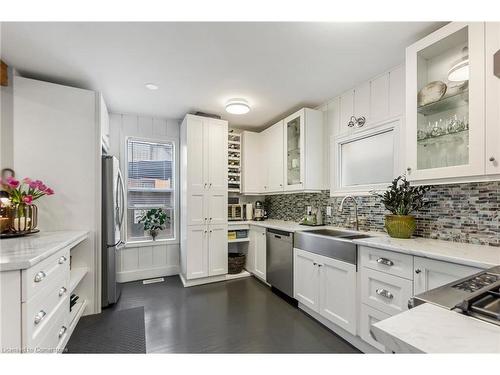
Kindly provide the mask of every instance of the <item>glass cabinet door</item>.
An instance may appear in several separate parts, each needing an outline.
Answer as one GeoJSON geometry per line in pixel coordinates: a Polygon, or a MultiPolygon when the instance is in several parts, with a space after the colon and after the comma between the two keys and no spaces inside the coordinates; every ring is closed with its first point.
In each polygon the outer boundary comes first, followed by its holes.
{"type": "Polygon", "coordinates": [[[416,49],[413,45],[407,50],[408,72],[408,82],[413,83],[408,85],[409,114],[408,121],[409,151],[413,153],[409,156],[410,165],[408,169],[410,178],[414,174],[413,179],[425,179],[462,176],[481,173],[478,149],[481,136],[484,131],[484,120],[479,112],[484,102],[480,87],[484,78],[481,73],[484,69],[484,53],[481,49],[480,39],[485,37],[480,30],[485,28],[482,24],[453,23],[428,36],[416,49]]]}
{"type": "Polygon", "coordinates": [[[285,166],[286,170],[285,177],[285,189],[291,189],[300,187],[302,185],[303,153],[302,139],[303,137],[303,123],[304,117],[302,111],[291,116],[285,120],[285,166]]]}

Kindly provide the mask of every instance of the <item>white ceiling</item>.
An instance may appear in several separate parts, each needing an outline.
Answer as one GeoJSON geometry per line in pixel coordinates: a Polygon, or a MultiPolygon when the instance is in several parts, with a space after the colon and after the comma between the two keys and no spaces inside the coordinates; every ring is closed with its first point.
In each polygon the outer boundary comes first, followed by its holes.
{"type": "Polygon", "coordinates": [[[102,91],[111,112],[132,113],[179,119],[189,112],[199,111],[220,114],[233,125],[249,128],[263,127],[302,106],[317,106],[356,84],[403,62],[405,47],[444,24],[434,22],[372,23],[112,23],[3,23],[1,31],[1,58],[25,76],[102,91]],[[224,102],[234,97],[247,99],[252,108],[249,114],[237,116],[224,113],[224,102]],[[160,85],[160,90],[148,91],[143,85],[150,82],[160,85]]]}

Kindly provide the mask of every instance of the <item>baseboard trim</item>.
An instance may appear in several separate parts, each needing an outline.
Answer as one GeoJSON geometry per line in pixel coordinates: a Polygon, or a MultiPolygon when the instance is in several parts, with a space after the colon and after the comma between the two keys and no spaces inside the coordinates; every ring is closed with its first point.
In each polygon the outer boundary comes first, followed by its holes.
{"type": "Polygon", "coordinates": [[[169,266],[159,267],[149,269],[137,270],[118,272],[116,276],[118,283],[123,283],[133,281],[148,279],[159,277],[167,276],[171,276],[179,274],[180,270],[178,265],[173,266],[169,266]]]}
{"type": "Polygon", "coordinates": [[[298,307],[305,313],[322,324],[329,329],[353,346],[364,353],[375,353],[380,354],[382,352],[370,345],[363,341],[359,336],[355,336],[348,332],[342,328],[326,319],[316,312],[307,307],[299,302],[298,307]]]}

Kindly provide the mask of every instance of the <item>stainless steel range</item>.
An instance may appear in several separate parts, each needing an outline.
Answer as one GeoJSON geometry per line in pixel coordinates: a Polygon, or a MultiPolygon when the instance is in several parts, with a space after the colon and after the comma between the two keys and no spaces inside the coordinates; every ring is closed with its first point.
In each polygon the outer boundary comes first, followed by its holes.
{"type": "Polygon", "coordinates": [[[445,285],[418,295],[414,297],[414,306],[424,303],[431,303],[450,310],[454,310],[500,326],[500,265],[490,269],[445,285]]]}

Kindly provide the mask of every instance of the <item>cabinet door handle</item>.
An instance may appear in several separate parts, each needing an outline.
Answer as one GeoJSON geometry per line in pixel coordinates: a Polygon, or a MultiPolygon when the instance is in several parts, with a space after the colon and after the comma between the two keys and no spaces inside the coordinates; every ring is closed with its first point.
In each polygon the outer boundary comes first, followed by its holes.
{"type": "Polygon", "coordinates": [[[40,310],[35,316],[34,321],[35,325],[37,325],[45,318],[46,314],[47,313],[43,310],[40,310]]]}
{"type": "Polygon", "coordinates": [[[376,294],[386,298],[389,299],[393,299],[394,297],[394,295],[392,293],[385,289],[381,288],[376,290],[376,294]]]}
{"type": "Polygon", "coordinates": [[[421,270],[417,268],[416,270],[415,268],[415,273],[418,274],[422,273],[421,272],[421,270]]]}
{"type": "Polygon", "coordinates": [[[324,265],[322,264],[318,264],[317,263],[318,267],[322,267],[324,265]]]}
{"type": "Polygon", "coordinates": [[[318,264],[315,262],[313,262],[313,266],[316,266],[318,264]]]}
{"type": "Polygon", "coordinates": [[[394,262],[388,259],[384,258],[383,259],[382,257],[377,259],[377,263],[386,265],[387,266],[393,266],[394,264],[394,262]]]}
{"type": "Polygon", "coordinates": [[[64,287],[61,287],[58,294],[59,294],[60,297],[64,295],[67,291],[68,290],[64,287]]]}
{"type": "Polygon", "coordinates": [[[44,271],[39,271],[35,276],[34,278],[34,282],[38,283],[42,281],[46,276],[46,273],[44,271]]]}
{"type": "Polygon", "coordinates": [[[58,337],[60,338],[64,335],[67,330],[67,327],[66,326],[62,326],[58,333],[58,337]]]}
{"type": "Polygon", "coordinates": [[[495,161],[495,157],[493,156],[492,155],[489,159],[490,162],[494,162],[495,161]]]}
{"type": "Polygon", "coordinates": [[[59,264],[63,264],[67,259],[65,256],[61,256],[58,261],[59,264]]]}
{"type": "Polygon", "coordinates": [[[204,187],[206,190],[207,186],[207,183],[204,183],[204,187]]]}

